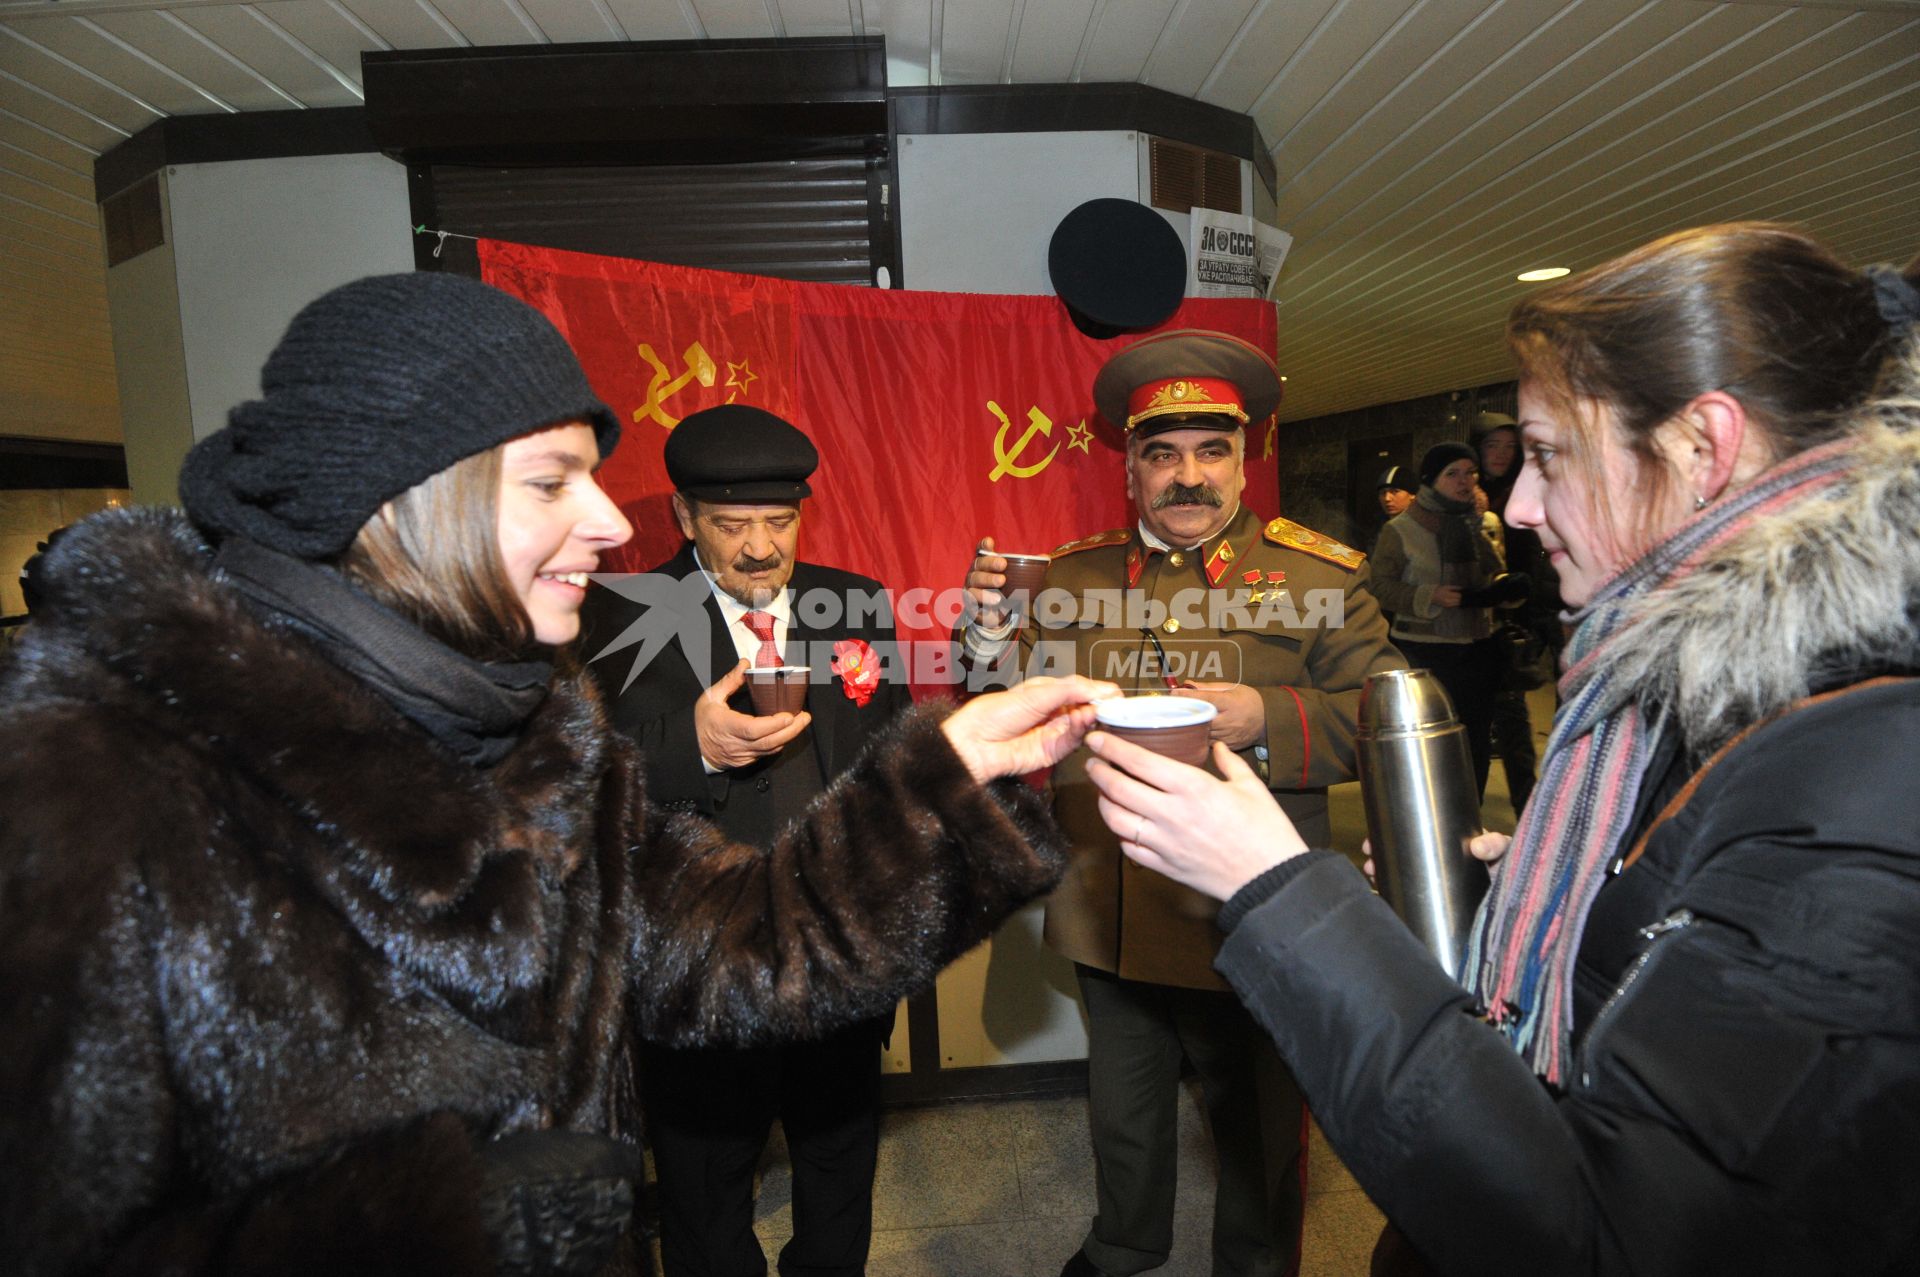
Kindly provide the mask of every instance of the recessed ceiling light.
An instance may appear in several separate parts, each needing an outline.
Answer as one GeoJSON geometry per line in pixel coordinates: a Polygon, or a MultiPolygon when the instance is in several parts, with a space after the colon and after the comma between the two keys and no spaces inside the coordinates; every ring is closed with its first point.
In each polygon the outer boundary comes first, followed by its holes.
{"type": "Polygon", "coordinates": [[[1570,268],[1562,267],[1549,267],[1525,271],[1516,276],[1519,282],[1541,282],[1567,276],[1570,272],[1570,268]]]}

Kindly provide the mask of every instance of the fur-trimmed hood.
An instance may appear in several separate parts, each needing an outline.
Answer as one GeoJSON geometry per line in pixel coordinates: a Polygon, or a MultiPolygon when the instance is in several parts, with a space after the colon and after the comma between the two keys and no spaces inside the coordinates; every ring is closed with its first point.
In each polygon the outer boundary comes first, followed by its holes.
{"type": "Polygon", "coordinates": [[[1628,619],[1603,658],[1621,697],[1663,707],[1695,756],[1709,754],[1741,731],[1811,694],[1879,673],[1920,669],[1920,340],[1915,340],[1884,393],[1858,412],[1852,428],[1858,438],[1857,465],[1842,482],[1753,526],[1714,550],[1699,568],[1670,587],[1651,591],[1630,605],[1628,619]]]}

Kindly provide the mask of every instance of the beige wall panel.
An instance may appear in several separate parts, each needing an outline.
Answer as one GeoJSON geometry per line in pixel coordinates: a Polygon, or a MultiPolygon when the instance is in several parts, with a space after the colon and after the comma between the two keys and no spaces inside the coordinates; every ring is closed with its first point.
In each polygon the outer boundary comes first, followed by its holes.
{"type": "Polygon", "coordinates": [[[941,1068],[952,1068],[1079,1059],[1086,1055],[1086,1033],[1071,963],[1046,948],[1041,940],[1042,907],[1035,903],[1011,918],[993,938],[950,966],[938,979],[941,1068]]]}

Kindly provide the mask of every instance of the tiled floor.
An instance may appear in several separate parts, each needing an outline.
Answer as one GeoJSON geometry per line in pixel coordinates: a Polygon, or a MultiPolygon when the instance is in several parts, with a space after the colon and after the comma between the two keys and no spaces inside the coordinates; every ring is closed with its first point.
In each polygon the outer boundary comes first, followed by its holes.
{"type": "MultiPolygon", "coordinates": [[[[889,1112],[884,1118],[875,1196],[875,1234],[868,1272],[873,1277],[1054,1277],[1085,1236],[1095,1195],[1083,1097],[977,1103],[889,1112]]],[[[1363,1274],[1382,1219],[1315,1131],[1311,1145],[1303,1273],[1311,1277],[1363,1274]]],[[[1209,1238],[1213,1177],[1211,1148],[1197,1100],[1191,1093],[1182,1107],[1174,1253],[1159,1273],[1169,1277],[1205,1277],[1209,1272],[1209,1238]]],[[[776,1135],[766,1158],[756,1227],[771,1262],[790,1231],[790,1182],[783,1144],[776,1135]]]]}
{"type": "MultiPolygon", "coordinates": [[[[1093,1209],[1094,1187],[1084,1096],[1055,1099],[987,1102],[891,1111],[884,1116],[875,1194],[875,1232],[868,1272],[873,1277],[1054,1277],[1085,1236],[1093,1209]]],[[[1302,1277],[1363,1277],[1383,1220],[1315,1128],[1310,1143],[1302,1277]]],[[[1163,1277],[1208,1277],[1213,1170],[1209,1137],[1197,1098],[1190,1090],[1182,1106],[1174,1250],[1163,1277]]],[[[791,1229],[790,1178],[783,1141],[776,1130],[764,1162],[756,1228],[771,1263],[791,1229]]],[[[1356,785],[1336,787],[1332,801],[1335,844],[1357,857],[1364,824],[1356,785]]],[[[1510,832],[1514,817],[1501,767],[1494,766],[1483,811],[1488,827],[1510,832]]],[[[1544,688],[1530,697],[1540,747],[1553,710],[1552,691],[1544,688]]]]}

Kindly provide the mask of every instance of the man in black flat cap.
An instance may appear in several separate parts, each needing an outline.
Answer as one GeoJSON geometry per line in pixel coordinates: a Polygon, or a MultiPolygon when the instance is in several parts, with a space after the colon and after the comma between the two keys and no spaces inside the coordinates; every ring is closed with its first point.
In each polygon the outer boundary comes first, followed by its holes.
{"type": "MultiPolygon", "coordinates": [[[[877,580],[796,560],[802,510],[819,454],[800,429],[750,405],[726,405],[691,414],[675,428],[664,453],[684,548],[653,572],[677,579],[705,578],[708,650],[690,653],[688,628],[633,676],[617,652],[595,663],[616,724],[644,747],[649,795],[669,811],[701,812],[736,840],[763,845],[848,765],[866,740],[911,704],[903,678],[880,679],[882,661],[896,660],[893,620],[877,580]],[[806,711],[755,717],[742,683],[745,666],[811,665],[806,711]]],[[[877,1148],[880,1053],[892,1020],[857,1025],[823,1040],[748,1050],[643,1050],[642,1081],[660,1196],[662,1256],[666,1277],[759,1277],[767,1264],[753,1231],[753,1175],[774,1118],[782,1120],[793,1167],[793,1235],[777,1260],[781,1274],[861,1274],[871,1235],[871,1195],[877,1148]]],[[[647,610],[610,589],[594,588],[585,611],[581,652],[591,660],[647,610]]]]}
{"type": "MultiPolygon", "coordinates": [[[[1404,667],[1365,583],[1364,555],[1286,519],[1263,519],[1243,504],[1245,436],[1277,408],[1281,385],[1270,357],[1228,334],[1180,329],[1136,341],[1102,367],[1092,390],[1101,414],[1127,434],[1125,475],[1137,522],[1053,550],[1044,588],[1069,593],[1077,604],[1065,618],[1043,602],[1016,638],[1000,610],[1004,563],[985,539],[965,584],[980,610],[961,638],[970,664],[995,664],[1018,645],[1024,668],[1116,680],[1130,693],[1165,691],[1210,701],[1218,711],[1209,729],[1259,773],[1310,844],[1328,845],[1327,786],[1353,777],[1353,738],[1361,687],[1372,672],[1404,667]]],[[[1179,1077],[1183,1058],[1201,1075],[1218,1163],[1212,1242],[1214,1277],[1280,1277],[1297,1269],[1303,1208],[1301,1096],[1272,1043],[1213,969],[1219,904],[1127,860],[1100,814],[1081,749],[1052,771],[1053,808],[1071,845],[1068,871],[1047,905],[1044,934],[1050,947],[1074,961],[1088,1020],[1089,1119],[1096,1161],[1097,1215],[1061,1277],[1128,1277],[1166,1264],[1172,1241],[1179,1077]]]]}

